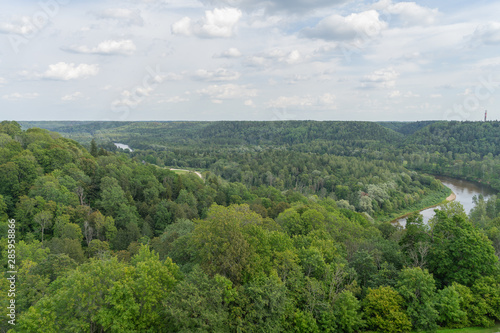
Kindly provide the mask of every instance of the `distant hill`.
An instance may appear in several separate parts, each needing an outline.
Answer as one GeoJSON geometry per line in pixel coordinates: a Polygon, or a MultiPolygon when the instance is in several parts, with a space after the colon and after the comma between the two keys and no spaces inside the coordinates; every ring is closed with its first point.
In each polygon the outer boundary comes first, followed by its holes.
{"type": "Polygon", "coordinates": [[[393,130],[400,133],[404,135],[410,135],[421,129],[430,125],[439,122],[437,121],[418,121],[416,122],[376,122],[380,125],[393,130]]]}
{"type": "Polygon", "coordinates": [[[406,145],[408,149],[421,150],[432,152],[438,151],[442,153],[449,152],[458,153],[477,154],[481,156],[491,154],[496,155],[500,154],[500,121],[476,122],[465,122],[451,121],[449,122],[436,122],[417,131],[406,139],[406,145]]]}
{"type": "Polygon", "coordinates": [[[309,121],[277,121],[273,122],[255,121],[217,121],[215,122],[20,122],[24,128],[38,127],[56,131],[79,142],[88,143],[93,138],[103,142],[114,141],[137,145],[154,144],[196,144],[200,143],[230,145],[284,145],[306,144],[310,142],[319,140],[340,143],[358,143],[362,145],[369,143],[378,142],[386,144],[400,142],[402,138],[401,134],[373,122],[309,121]]]}

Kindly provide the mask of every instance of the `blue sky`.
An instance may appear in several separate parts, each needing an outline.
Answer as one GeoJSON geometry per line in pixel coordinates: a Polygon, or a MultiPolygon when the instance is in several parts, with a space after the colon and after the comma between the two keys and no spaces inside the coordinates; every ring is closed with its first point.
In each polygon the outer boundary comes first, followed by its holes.
{"type": "Polygon", "coordinates": [[[493,1],[428,1],[402,2],[387,0],[373,1],[316,0],[152,0],[102,1],[50,0],[34,1],[25,0],[0,4],[0,118],[12,120],[294,120],[303,119],[326,120],[481,120],[486,108],[490,119],[500,119],[500,21],[497,17],[500,10],[500,3],[493,1]]]}

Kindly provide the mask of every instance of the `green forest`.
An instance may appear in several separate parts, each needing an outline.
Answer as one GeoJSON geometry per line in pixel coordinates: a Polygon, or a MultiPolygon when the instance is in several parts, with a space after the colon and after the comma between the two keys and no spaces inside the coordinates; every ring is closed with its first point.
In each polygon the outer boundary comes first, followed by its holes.
{"type": "Polygon", "coordinates": [[[0,281],[0,332],[436,332],[443,328],[492,327],[500,322],[500,197],[475,197],[475,206],[468,215],[457,202],[444,203],[428,224],[417,211],[443,202],[452,192],[432,175],[442,175],[479,182],[500,191],[500,122],[325,122],[303,121],[266,122],[0,122],[0,264],[4,277],[0,281]],[[9,262],[15,258],[16,273],[15,292],[15,325],[8,323],[11,304],[9,262]],[[405,228],[391,221],[410,212],[405,228]],[[128,144],[134,151],[118,149],[114,143],[128,144]],[[202,177],[192,172],[177,172],[169,168],[199,171],[202,177]]]}

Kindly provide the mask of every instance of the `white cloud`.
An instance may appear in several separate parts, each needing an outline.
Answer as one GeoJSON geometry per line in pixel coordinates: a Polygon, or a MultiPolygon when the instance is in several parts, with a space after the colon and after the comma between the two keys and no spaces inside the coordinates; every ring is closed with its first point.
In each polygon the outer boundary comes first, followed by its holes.
{"type": "Polygon", "coordinates": [[[242,53],[236,48],[228,48],[230,49],[226,50],[219,54],[214,55],[214,58],[238,58],[242,56],[242,53]]]}
{"type": "Polygon", "coordinates": [[[222,85],[211,85],[203,89],[197,91],[198,94],[206,96],[211,99],[212,102],[217,104],[222,103],[222,99],[223,100],[254,97],[257,96],[257,89],[252,89],[246,86],[233,84],[226,84],[222,85]]]}
{"type": "Polygon", "coordinates": [[[174,81],[178,81],[183,79],[183,75],[175,73],[166,73],[166,74],[159,77],[163,80],[174,81]]]}
{"type": "Polygon", "coordinates": [[[60,99],[63,101],[73,101],[78,99],[83,96],[81,92],[73,92],[75,93],[65,95],[60,99]]]}
{"type": "Polygon", "coordinates": [[[422,26],[434,24],[439,13],[438,9],[433,9],[426,7],[421,6],[413,2],[400,2],[393,4],[391,0],[383,0],[373,5],[373,8],[384,12],[390,14],[397,15],[404,25],[422,25],[422,26]]]}
{"type": "Polygon", "coordinates": [[[365,88],[387,88],[394,87],[397,77],[398,79],[399,73],[392,68],[385,68],[387,69],[382,69],[375,71],[371,74],[367,75],[361,80],[362,84],[361,86],[365,88]]]}
{"type": "Polygon", "coordinates": [[[133,91],[128,90],[124,90],[121,94],[121,98],[117,99],[112,102],[112,107],[127,107],[134,108],[138,106],[144,99],[146,97],[150,96],[150,93],[154,90],[153,87],[141,87],[139,86],[132,90],[133,91]]]}
{"type": "Polygon", "coordinates": [[[190,99],[180,96],[176,96],[165,99],[159,100],[158,103],[175,103],[188,102],[189,100],[190,99]]]}
{"type": "Polygon", "coordinates": [[[389,99],[390,98],[396,98],[401,96],[401,92],[399,90],[396,90],[391,92],[388,94],[389,99]]]}
{"type": "Polygon", "coordinates": [[[255,107],[255,105],[253,101],[254,100],[249,99],[244,101],[244,105],[250,107],[255,107]]]}
{"type": "Polygon", "coordinates": [[[387,23],[379,19],[379,13],[374,10],[369,10],[364,12],[351,14],[345,17],[335,14],[322,19],[315,27],[303,29],[301,33],[303,36],[311,38],[317,38],[327,40],[341,40],[364,39],[368,37],[374,37],[380,34],[383,30],[387,28],[387,23]]]}
{"type": "Polygon", "coordinates": [[[220,68],[214,71],[210,71],[202,69],[196,71],[195,76],[198,79],[209,81],[229,81],[236,80],[240,78],[241,74],[237,72],[230,71],[224,68],[220,68]]]}
{"type": "Polygon", "coordinates": [[[302,62],[304,59],[299,51],[297,50],[288,51],[280,49],[275,49],[266,52],[251,56],[245,60],[245,64],[250,66],[263,67],[268,67],[274,65],[278,63],[284,63],[290,65],[302,62]]]}
{"type": "Polygon", "coordinates": [[[267,62],[267,60],[265,57],[261,56],[250,56],[245,62],[245,64],[249,66],[253,66],[257,67],[266,66],[267,62]]]}
{"type": "Polygon", "coordinates": [[[308,12],[320,8],[334,6],[348,1],[346,0],[201,0],[202,3],[231,6],[241,8],[248,10],[264,10],[271,13],[278,12],[287,12],[303,14],[304,12],[308,12]]]}
{"type": "Polygon", "coordinates": [[[80,64],[77,66],[73,63],[58,62],[60,63],[49,65],[49,69],[41,75],[42,78],[68,81],[66,80],[82,79],[97,75],[99,71],[99,66],[96,64],[80,64]]]}
{"type": "Polygon", "coordinates": [[[40,96],[38,93],[10,93],[12,94],[7,94],[2,96],[3,99],[8,100],[15,101],[25,99],[34,99],[40,96]]]}
{"type": "Polygon", "coordinates": [[[413,98],[419,97],[421,96],[410,91],[407,92],[403,94],[398,90],[397,90],[390,92],[388,95],[389,98],[399,98],[397,97],[413,98]]]}
{"type": "Polygon", "coordinates": [[[4,86],[7,82],[7,80],[5,78],[1,77],[0,78],[0,87],[4,86]]]}
{"type": "Polygon", "coordinates": [[[114,8],[110,8],[105,10],[93,13],[99,18],[102,19],[108,19],[117,20],[126,24],[133,25],[143,26],[144,21],[141,15],[141,11],[138,9],[114,8]]]}
{"type": "Polygon", "coordinates": [[[482,44],[491,45],[500,44],[500,22],[491,22],[484,24],[477,27],[472,36],[472,42],[475,44],[482,44]]]}
{"type": "Polygon", "coordinates": [[[185,17],[180,20],[176,22],[172,25],[171,30],[173,34],[184,35],[189,36],[193,34],[192,29],[193,31],[192,23],[191,19],[189,17],[185,17]]]}
{"type": "Polygon", "coordinates": [[[318,96],[313,96],[309,95],[303,96],[281,96],[276,99],[272,100],[267,103],[267,106],[273,108],[301,107],[315,107],[331,109],[336,109],[335,95],[328,93],[318,96]]]}
{"type": "Polygon", "coordinates": [[[189,17],[185,17],[171,25],[171,30],[173,34],[189,36],[196,36],[206,38],[225,38],[233,36],[236,25],[243,14],[239,9],[233,8],[224,8],[220,9],[214,9],[213,11],[205,10],[205,17],[194,23],[189,17]]]}
{"type": "Polygon", "coordinates": [[[292,64],[297,63],[301,61],[302,57],[299,51],[297,50],[292,50],[285,59],[284,61],[289,64],[292,64]]]}
{"type": "Polygon", "coordinates": [[[110,55],[116,54],[129,55],[136,51],[136,47],[132,40],[107,40],[98,44],[96,47],[90,48],[87,46],[75,46],[68,49],[78,53],[95,54],[99,54],[110,55]]]}
{"type": "Polygon", "coordinates": [[[21,35],[28,35],[35,32],[40,28],[44,26],[46,23],[39,24],[39,27],[35,26],[32,22],[30,17],[24,16],[19,18],[15,19],[11,22],[0,22],[0,33],[11,33],[21,35]]]}

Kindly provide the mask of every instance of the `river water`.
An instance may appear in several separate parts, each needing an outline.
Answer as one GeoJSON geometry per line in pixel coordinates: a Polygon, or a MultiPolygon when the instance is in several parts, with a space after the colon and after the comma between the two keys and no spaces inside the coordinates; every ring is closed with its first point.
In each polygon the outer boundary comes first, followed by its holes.
{"type": "MultiPolygon", "coordinates": [[[[495,190],[485,185],[473,182],[453,178],[442,176],[435,176],[436,179],[440,180],[443,184],[451,189],[456,196],[455,202],[456,201],[462,204],[466,213],[469,214],[470,210],[474,207],[473,198],[476,194],[477,197],[481,194],[487,199],[491,196],[498,193],[495,190]]],[[[438,207],[432,207],[419,212],[423,215],[424,223],[427,223],[435,214],[434,210],[438,207]]],[[[403,218],[396,221],[404,226],[407,218],[403,218]]]]}
{"type": "Polygon", "coordinates": [[[126,150],[127,149],[131,151],[129,152],[133,152],[133,151],[128,145],[120,143],[114,143],[114,145],[118,148],[126,150]]]}

